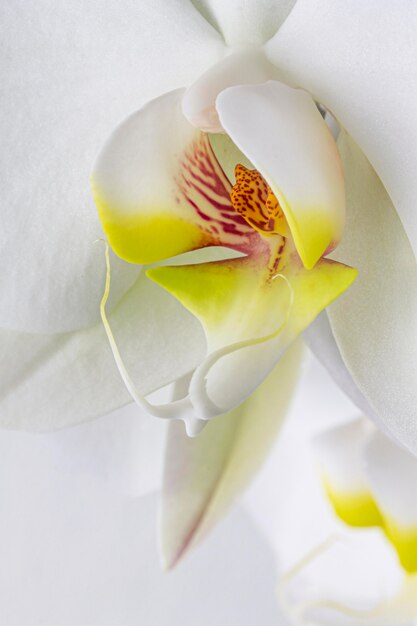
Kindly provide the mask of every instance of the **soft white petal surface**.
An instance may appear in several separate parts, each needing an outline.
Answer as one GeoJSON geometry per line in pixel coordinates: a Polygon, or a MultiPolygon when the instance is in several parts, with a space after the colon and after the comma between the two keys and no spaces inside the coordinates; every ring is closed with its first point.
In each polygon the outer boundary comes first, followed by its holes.
{"type": "MultiPolygon", "coordinates": [[[[221,38],[190,3],[179,0],[99,1],[94,2],[37,0],[30,2],[17,0],[12,3],[3,3],[0,12],[2,50],[1,81],[3,91],[1,123],[2,149],[1,153],[2,225],[0,232],[1,294],[0,326],[25,331],[58,332],[89,325],[97,321],[104,266],[93,242],[102,233],[90,193],[89,174],[92,162],[102,142],[115,125],[149,98],[169,89],[188,84],[223,54],[224,47],[221,38]]],[[[114,303],[130,287],[138,271],[115,263],[115,272],[121,272],[114,291],[114,303]]]]}
{"type": "Polygon", "coordinates": [[[219,521],[248,484],[263,463],[284,420],[298,376],[302,344],[298,342],[291,347],[270,375],[245,403],[233,411],[214,420],[194,439],[188,438],[181,423],[171,423],[168,433],[161,514],[161,542],[163,562],[170,568],[193,546],[200,542],[219,521]]]}
{"type": "Polygon", "coordinates": [[[325,252],[336,245],[343,233],[345,206],[343,174],[335,142],[312,98],[304,91],[292,88],[277,81],[270,81],[262,85],[230,87],[219,94],[216,103],[219,117],[223,127],[238,147],[249,159],[266,180],[277,198],[285,215],[298,252],[305,266],[310,269],[325,252]]]}
{"type": "MultiPolygon", "coordinates": [[[[94,418],[125,404],[131,400],[117,369],[101,321],[96,326],[76,332],[49,336],[28,334],[1,330],[0,337],[1,374],[0,379],[0,423],[2,427],[35,431],[53,430],[94,418]]],[[[198,321],[171,297],[141,274],[134,286],[123,298],[109,317],[121,352],[131,375],[141,392],[146,394],[172,381],[195,367],[205,354],[205,339],[198,321]]]]}
{"type": "Polygon", "coordinates": [[[415,103],[417,99],[417,75],[415,68],[417,53],[417,4],[408,0],[402,0],[392,3],[369,0],[360,3],[355,0],[323,0],[317,3],[306,0],[299,0],[285,24],[267,46],[267,55],[285,72],[292,83],[307,89],[332,112],[365,152],[381,178],[398,211],[416,254],[417,250],[417,212],[415,208],[417,193],[417,178],[414,173],[417,160],[417,116],[415,103]]]}
{"type": "Polygon", "coordinates": [[[380,426],[384,429],[384,424],[379,418],[354,381],[342,358],[331,328],[328,317],[327,312],[323,311],[309,327],[304,331],[303,336],[307,344],[314,354],[327,369],[333,379],[351,400],[361,411],[366,416],[373,419],[380,426]]]}
{"type": "Polygon", "coordinates": [[[227,44],[231,46],[262,44],[274,34],[290,12],[296,1],[294,0],[193,0],[194,4],[201,12],[222,34],[227,44]]]}
{"type": "Polygon", "coordinates": [[[339,144],[346,172],[348,219],[345,236],[334,256],[359,269],[358,278],[353,287],[329,307],[328,313],[333,332],[345,362],[359,388],[393,436],[413,451],[417,453],[417,426],[416,417],[417,393],[417,265],[410,245],[400,221],[388,196],[377,176],[355,144],[345,136],[339,144]]]}
{"type": "Polygon", "coordinates": [[[190,86],[184,95],[182,103],[182,109],[184,114],[191,123],[205,132],[218,133],[223,132],[216,110],[216,98],[221,91],[234,85],[259,84],[271,79],[280,77],[276,67],[267,60],[262,50],[257,48],[243,48],[233,52],[220,61],[201,76],[190,86]]]}

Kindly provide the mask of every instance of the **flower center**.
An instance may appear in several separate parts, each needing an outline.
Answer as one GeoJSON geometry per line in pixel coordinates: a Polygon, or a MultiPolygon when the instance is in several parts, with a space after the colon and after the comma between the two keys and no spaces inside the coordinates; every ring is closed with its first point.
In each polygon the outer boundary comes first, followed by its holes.
{"type": "Polygon", "coordinates": [[[235,169],[236,182],[232,189],[230,196],[233,207],[237,213],[241,215],[254,229],[264,234],[279,234],[286,236],[288,231],[285,217],[278,200],[265,180],[257,170],[252,170],[248,169],[239,163],[235,169]]]}

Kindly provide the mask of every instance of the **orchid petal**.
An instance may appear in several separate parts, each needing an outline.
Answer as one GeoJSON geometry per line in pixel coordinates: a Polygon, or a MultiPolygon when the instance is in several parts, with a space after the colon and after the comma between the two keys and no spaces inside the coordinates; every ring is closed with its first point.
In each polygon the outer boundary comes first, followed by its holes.
{"type": "Polygon", "coordinates": [[[113,250],[125,260],[135,263],[151,263],[209,245],[225,245],[246,251],[259,240],[257,233],[234,211],[230,198],[231,185],[217,161],[207,136],[190,125],[181,112],[182,89],[157,98],[125,121],[110,137],[97,160],[92,177],[93,190],[101,221],[113,250]]]}
{"type": "MultiPolygon", "coordinates": [[[[331,429],[315,437],[315,447],[327,493],[339,517],[352,526],[364,527],[372,525],[380,526],[397,551],[398,557],[406,573],[398,589],[394,592],[391,588],[372,609],[357,609],[345,603],[331,599],[306,602],[292,608],[290,612],[307,622],[314,616],[316,624],[328,624],[327,615],[343,616],[343,624],[366,624],[372,626],[382,626],[393,623],[404,625],[417,617],[417,574],[417,507],[413,496],[417,474],[417,460],[413,455],[398,446],[363,418],[351,422],[331,429]]],[[[319,556],[323,556],[328,547],[323,547],[306,556],[300,564],[293,568],[295,574],[292,579],[319,556]]]]}
{"type": "Polygon", "coordinates": [[[382,11],[379,0],[367,0],[367,2],[323,0],[319,3],[313,3],[308,0],[299,0],[284,25],[266,47],[267,56],[280,67],[290,82],[306,89],[328,108],[364,151],[383,182],[398,212],[414,251],[417,256],[417,213],[414,208],[417,195],[417,178],[414,173],[417,159],[417,118],[415,108],[417,96],[417,75],[415,69],[416,49],[417,7],[415,3],[403,0],[391,5],[385,3],[382,11]]]}
{"type": "Polygon", "coordinates": [[[313,353],[326,368],[333,379],[356,406],[360,409],[362,413],[370,418],[382,428],[386,430],[385,424],[379,418],[371,406],[354,381],[342,358],[331,328],[328,317],[327,312],[323,311],[316,319],[306,330],[303,334],[304,339],[313,353]]]}
{"type": "MultiPolygon", "coordinates": [[[[0,423],[2,427],[35,431],[54,430],[97,417],[127,403],[131,400],[116,368],[103,327],[100,323],[93,327],[73,333],[49,335],[35,335],[1,330],[0,423]]],[[[204,356],[205,340],[198,321],[171,297],[141,274],[135,284],[109,316],[119,345],[131,374],[141,392],[145,395],[173,381],[195,368],[204,356]]]]}
{"type": "Polygon", "coordinates": [[[336,257],[359,268],[359,275],[356,284],[340,301],[333,304],[328,310],[329,320],[343,359],[357,385],[389,432],[412,451],[417,452],[417,426],[416,421],[417,391],[415,382],[417,378],[417,266],[411,247],[393,206],[384,188],[369,163],[353,141],[345,135],[341,138],[340,148],[346,172],[347,187],[348,221],[345,235],[336,257]]]}
{"type": "Polygon", "coordinates": [[[231,87],[220,93],[216,103],[221,124],[236,144],[246,155],[266,180],[278,200],[287,220],[298,252],[306,268],[310,269],[324,253],[337,245],[343,231],[345,206],[343,174],[337,148],[333,138],[314,102],[308,94],[300,90],[296,90],[276,81],[271,81],[263,85],[231,87]]]}
{"type": "Polygon", "coordinates": [[[310,324],[319,312],[350,285],[356,276],[356,270],[327,260],[321,260],[313,270],[308,271],[303,268],[300,261],[287,253],[284,243],[280,251],[282,264],[271,275],[263,257],[249,257],[197,265],[170,267],[158,267],[147,271],[148,276],[178,298],[202,323],[206,334],[208,346],[208,358],[196,371],[190,385],[191,399],[199,417],[207,419],[232,409],[245,400],[267,376],[294,338],[310,324]]]}
{"type": "Polygon", "coordinates": [[[243,405],[211,422],[196,439],[187,438],[182,424],[174,422],[170,425],[166,461],[161,516],[162,557],[166,567],[173,567],[187,550],[200,541],[218,521],[248,483],[261,464],[269,450],[285,415],[297,377],[301,344],[296,343],[289,350],[267,379],[243,405]]]}
{"type": "Polygon", "coordinates": [[[382,518],[369,487],[363,464],[364,449],[368,438],[373,428],[371,423],[363,419],[359,419],[328,430],[315,437],[314,441],[323,482],[328,496],[340,518],[351,526],[367,526],[382,525],[382,518]]]}
{"type": "MultiPolygon", "coordinates": [[[[99,320],[100,281],[104,276],[101,254],[93,244],[102,232],[90,194],[88,181],[91,164],[103,139],[120,120],[155,94],[189,83],[224,53],[224,45],[216,32],[189,3],[178,0],[147,0],[122,3],[112,0],[97,4],[77,0],[67,3],[39,0],[28,3],[22,0],[1,6],[2,46],[1,83],[4,91],[1,127],[2,142],[1,161],[2,216],[4,221],[1,231],[1,302],[0,326],[27,332],[63,332],[91,325],[99,320]]],[[[139,271],[116,261],[114,272],[120,274],[114,293],[114,305],[133,283],[139,271]]]]}
{"type": "Polygon", "coordinates": [[[266,58],[260,49],[245,48],[236,51],[222,59],[201,76],[185,92],[182,102],[182,109],[185,116],[193,125],[205,132],[218,133],[223,132],[216,109],[216,99],[220,92],[229,87],[236,85],[259,84],[271,79],[279,77],[277,69],[266,58]]]}
{"type": "Polygon", "coordinates": [[[385,532],[397,550],[402,566],[409,572],[417,573],[417,502],[415,496],[417,484],[417,460],[415,456],[397,445],[380,433],[375,432],[367,445],[365,452],[367,476],[375,499],[383,516],[385,532]]]}
{"type": "Polygon", "coordinates": [[[261,44],[274,35],[293,7],[296,0],[282,0],[278,2],[274,0],[226,0],[193,0],[194,4],[212,25],[216,27],[223,36],[227,44],[231,46],[261,44]]]}
{"type": "Polygon", "coordinates": [[[416,457],[396,444],[378,430],[369,422],[362,418],[327,431],[314,438],[323,480],[328,496],[340,518],[353,527],[380,526],[384,531],[396,550],[403,568],[408,572],[417,573],[417,505],[413,497],[417,481],[417,461],[416,457]]]}

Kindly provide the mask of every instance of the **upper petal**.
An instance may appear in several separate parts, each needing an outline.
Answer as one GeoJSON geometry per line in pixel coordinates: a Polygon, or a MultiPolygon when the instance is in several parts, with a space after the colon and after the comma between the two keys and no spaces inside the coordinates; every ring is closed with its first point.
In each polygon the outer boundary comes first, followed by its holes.
{"type": "MultiPolygon", "coordinates": [[[[1,5],[0,15],[2,51],[1,78],[2,89],[1,150],[2,227],[0,231],[1,299],[0,326],[28,331],[55,332],[69,330],[97,322],[104,269],[101,254],[92,243],[103,234],[90,195],[88,178],[91,164],[104,138],[120,120],[147,100],[165,90],[188,84],[223,54],[224,46],[220,37],[190,3],[177,0],[112,1],[91,3],[75,0],[69,3],[38,0],[28,3],[23,0],[1,5]]],[[[125,266],[114,294],[116,301],[131,285],[138,272],[125,266]]]]}
{"type": "Polygon", "coordinates": [[[226,0],[194,0],[194,4],[201,12],[222,34],[227,44],[231,46],[254,44],[262,44],[274,34],[288,15],[297,0],[226,0]]]}
{"type": "Polygon", "coordinates": [[[323,119],[311,97],[303,91],[294,89],[276,81],[271,81],[261,85],[231,87],[221,92],[217,99],[217,108],[222,125],[242,152],[246,155],[267,181],[278,200],[285,214],[298,252],[305,266],[310,269],[324,253],[334,247],[340,239],[343,230],[345,205],[343,173],[336,145],[323,119]]]}
{"type": "Polygon", "coordinates": [[[219,93],[228,87],[236,85],[259,84],[271,79],[280,77],[276,68],[265,56],[261,48],[242,48],[234,51],[210,68],[189,87],[183,97],[182,106],[184,114],[192,124],[204,131],[215,133],[223,132],[216,109],[216,99],[219,93]]]}
{"type": "Polygon", "coordinates": [[[333,113],[361,147],[378,173],[396,207],[416,255],[417,251],[417,213],[414,208],[417,195],[417,178],[414,173],[417,160],[417,119],[415,103],[417,98],[417,74],[415,70],[415,61],[417,53],[417,4],[403,0],[392,4],[385,3],[382,9],[379,0],[369,0],[365,2],[324,0],[319,3],[299,0],[283,27],[266,46],[267,56],[284,71],[292,82],[307,89],[333,113]]]}

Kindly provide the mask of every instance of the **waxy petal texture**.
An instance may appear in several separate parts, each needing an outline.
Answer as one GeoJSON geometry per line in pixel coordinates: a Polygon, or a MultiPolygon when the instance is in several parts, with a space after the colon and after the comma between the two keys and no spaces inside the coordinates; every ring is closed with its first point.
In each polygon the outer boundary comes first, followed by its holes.
{"type": "MultiPolygon", "coordinates": [[[[99,324],[77,332],[51,335],[36,335],[7,331],[0,331],[0,427],[33,431],[55,430],[98,417],[131,401],[114,361],[103,326],[99,324]]],[[[133,379],[142,393],[147,394],[194,369],[205,355],[204,335],[197,320],[171,297],[141,274],[135,284],[109,316],[119,346],[133,379]]]]}
{"type": "Polygon", "coordinates": [[[369,0],[359,3],[354,0],[322,0],[318,3],[307,0],[299,0],[283,26],[266,47],[267,56],[285,73],[290,83],[306,89],[332,112],[365,153],[383,182],[397,210],[416,255],[417,251],[417,212],[415,208],[417,193],[417,178],[415,174],[415,165],[417,161],[417,118],[415,105],[417,98],[417,73],[414,68],[417,52],[417,4],[406,0],[381,4],[380,0],[369,0]]]}
{"type": "Polygon", "coordinates": [[[343,359],[357,385],[389,432],[413,452],[417,453],[417,425],[416,416],[417,394],[417,266],[411,247],[395,210],[386,192],[371,166],[353,141],[344,136],[341,140],[340,148],[346,172],[348,216],[346,231],[342,242],[334,256],[358,268],[358,279],[353,287],[328,309],[329,319],[343,359]]]}
{"type": "Polygon", "coordinates": [[[246,486],[260,466],[273,443],[288,407],[297,376],[301,344],[295,343],[267,379],[243,405],[233,411],[210,422],[197,438],[191,439],[186,436],[183,425],[175,422],[171,423],[168,437],[160,528],[162,556],[164,566],[172,568],[188,549],[200,541],[221,517],[246,486]]]}
{"type": "Polygon", "coordinates": [[[274,35],[295,4],[295,0],[226,0],[193,0],[193,4],[197,7],[210,23],[218,29],[229,46],[246,46],[256,44],[261,44],[274,35]]]}
{"type": "Polygon", "coordinates": [[[342,358],[331,327],[328,318],[327,311],[323,311],[316,319],[306,330],[303,334],[303,337],[308,346],[314,354],[326,368],[333,379],[343,391],[360,410],[365,415],[371,419],[380,426],[383,430],[388,431],[387,427],[374,410],[358,387],[342,358]]]}
{"type": "Polygon", "coordinates": [[[216,99],[220,92],[229,87],[237,85],[260,84],[272,79],[280,77],[276,68],[267,60],[261,49],[244,48],[231,53],[208,70],[193,83],[185,92],[182,102],[182,110],[187,119],[195,126],[206,132],[218,133],[223,132],[216,109],[216,99]]]}
{"type": "Polygon", "coordinates": [[[291,88],[275,80],[262,85],[232,87],[219,94],[216,105],[222,126],[242,152],[246,155],[268,183],[279,202],[286,218],[298,252],[306,268],[311,269],[321,256],[336,246],[341,237],[344,225],[345,205],[343,172],[335,142],[312,98],[305,92],[291,88]]]}
{"type": "MultiPolygon", "coordinates": [[[[3,91],[2,98],[0,176],[2,195],[0,241],[1,285],[0,327],[29,332],[65,332],[98,322],[101,284],[105,272],[101,255],[94,242],[102,233],[90,192],[88,181],[91,164],[103,140],[119,121],[150,98],[166,90],[189,84],[223,55],[225,48],[221,38],[190,3],[179,0],[135,0],[98,2],[37,0],[17,0],[12,3],[3,3],[0,9],[2,60],[0,78],[3,91]]],[[[113,305],[129,289],[137,276],[137,269],[123,265],[115,261],[113,274],[119,274],[113,294],[113,305]]]]}

